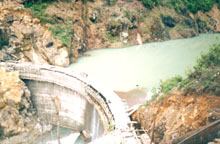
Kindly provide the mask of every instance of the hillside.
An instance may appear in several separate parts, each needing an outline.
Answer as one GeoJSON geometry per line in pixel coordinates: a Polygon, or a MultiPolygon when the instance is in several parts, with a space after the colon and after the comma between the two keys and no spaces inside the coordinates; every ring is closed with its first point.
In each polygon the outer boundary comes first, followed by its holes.
{"type": "Polygon", "coordinates": [[[213,33],[220,32],[220,12],[218,8],[218,3],[196,3],[188,1],[185,4],[180,1],[171,1],[167,0],[159,3],[151,2],[151,0],[141,1],[133,0],[125,1],[121,0],[115,1],[105,1],[101,0],[91,1],[49,0],[45,1],[31,1],[25,0],[10,2],[9,6],[6,0],[1,3],[1,9],[4,10],[4,15],[1,15],[1,23],[0,30],[2,34],[0,39],[1,49],[0,59],[3,61],[9,60],[30,61],[37,63],[47,63],[55,65],[65,66],[73,62],[87,50],[113,47],[117,48],[140,43],[169,40],[196,36],[200,33],[213,33]],[[28,18],[25,22],[26,23],[23,30],[15,27],[19,22],[13,17],[23,17],[28,18]],[[22,45],[28,45],[34,49],[18,49],[22,45]],[[36,43],[36,45],[30,44],[37,41],[42,41],[43,37],[43,45],[36,43]],[[199,5],[200,7],[191,8],[190,5],[199,5]],[[42,32],[47,33],[47,36],[40,35],[42,32]],[[204,5],[208,5],[208,8],[202,9],[204,5]],[[17,37],[17,44],[13,44],[17,37]],[[32,31],[23,31],[27,28],[32,31]],[[47,47],[53,47],[53,51],[49,48],[47,47]],[[29,35],[24,37],[22,34],[29,35]],[[26,17],[30,14],[34,15],[26,17]],[[49,55],[52,51],[54,53],[49,55]]]}

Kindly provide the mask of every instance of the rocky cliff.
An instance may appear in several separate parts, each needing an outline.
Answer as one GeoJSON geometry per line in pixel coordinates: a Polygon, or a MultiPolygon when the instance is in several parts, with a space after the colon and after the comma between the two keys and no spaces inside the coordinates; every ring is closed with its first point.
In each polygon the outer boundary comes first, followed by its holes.
{"type": "Polygon", "coordinates": [[[15,1],[4,1],[0,3],[0,12],[1,10],[0,17],[0,61],[10,61],[31,62],[41,64],[48,64],[60,66],[69,66],[69,58],[67,48],[60,42],[54,39],[50,31],[46,27],[42,26],[39,19],[33,17],[32,15],[25,11],[23,5],[18,3],[15,1]]]}

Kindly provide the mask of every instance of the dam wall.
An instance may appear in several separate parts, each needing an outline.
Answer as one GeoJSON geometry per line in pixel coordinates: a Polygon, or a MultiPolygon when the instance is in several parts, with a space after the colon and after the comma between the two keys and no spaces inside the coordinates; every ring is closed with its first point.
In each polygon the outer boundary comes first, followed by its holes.
{"type": "Polygon", "coordinates": [[[37,110],[37,113],[40,119],[44,120],[51,124],[55,125],[59,124],[60,126],[72,129],[79,132],[85,130],[91,132],[92,137],[95,138],[99,136],[112,129],[116,129],[120,130],[124,129],[128,129],[128,124],[130,120],[127,115],[123,104],[118,96],[111,90],[100,85],[93,81],[89,81],[87,78],[80,74],[65,68],[58,67],[49,65],[37,65],[29,63],[0,63],[0,65],[11,71],[18,71],[20,78],[24,81],[31,92],[32,96],[32,100],[37,110]]]}

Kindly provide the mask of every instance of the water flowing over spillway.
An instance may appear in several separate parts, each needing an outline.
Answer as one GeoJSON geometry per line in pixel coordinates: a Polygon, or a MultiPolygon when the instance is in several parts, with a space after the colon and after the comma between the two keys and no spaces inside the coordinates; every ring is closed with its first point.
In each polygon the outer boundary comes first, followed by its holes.
{"type": "Polygon", "coordinates": [[[192,38],[185,39],[173,40],[162,42],[149,43],[141,45],[117,49],[110,48],[90,51],[85,53],[92,55],[88,57],[83,57],[79,58],[78,62],[72,64],[69,68],[75,71],[79,71],[84,72],[88,74],[89,78],[94,79],[107,86],[117,91],[128,91],[133,89],[137,87],[141,88],[145,88],[149,90],[153,87],[158,85],[160,79],[165,79],[176,75],[180,75],[185,76],[185,71],[190,68],[195,64],[196,60],[200,56],[200,52],[207,52],[211,45],[215,43],[219,42],[220,34],[201,34],[200,36],[192,38]]]}

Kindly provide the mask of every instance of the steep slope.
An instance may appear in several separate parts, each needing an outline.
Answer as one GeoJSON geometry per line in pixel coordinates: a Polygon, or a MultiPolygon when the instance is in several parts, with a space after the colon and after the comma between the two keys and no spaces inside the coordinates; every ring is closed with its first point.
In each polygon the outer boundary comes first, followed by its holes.
{"type": "Polygon", "coordinates": [[[40,20],[34,17],[30,14],[24,10],[23,5],[12,1],[13,2],[2,1],[4,2],[0,2],[0,12],[1,10],[0,17],[0,61],[12,61],[31,62],[41,64],[50,64],[60,66],[69,66],[69,58],[67,48],[62,43],[55,40],[48,29],[40,24],[40,20]]]}
{"type": "Polygon", "coordinates": [[[172,39],[184,38],[196,36],[200,33],[220,32],[220,12],[216,3],[211,10],[206,12],[200,11],[193,13],[184,8],[178,11],[176,11],[174,6],[165,1],[163,5],[156,6],[151,9],[147,9],[141,2],[136,0],[126,1],[122,0],[114,1],[105,1],[101,0],[91,1],[74,1],[64,0],[60,1],[52,0],[32,3],[32,1],[25,0],[23,3],[25,7],[25,11],[31,13],[36,17],[40,19],[40,23],[49,29],[57,40],[60,40],[68,49],[68,55],[70,59],[70,62],[73,62],[87,50],[97,49],[109,47],[122,47],[147,42],[162,41],[172,39]]]}
{"type": "MultiPolygon", "coordinates": [[[[156,102],[151,103],[149,106],[140,108],[133,116],[133,119],[137,120],[141,124],[142,128],[146,129],[150,135],[154,130],[154,143],[172,143],[182,139],[196,131],[213,122],[220,119],[220,97],[212,95],[205,95],[207,94],[199,95],[190,95],[184,96],[184,94],[178,92],[174,92],[168,96],[164,99],[156,102]]],[[[216,136],[212,138],[217,138],[216,136]]]]}

